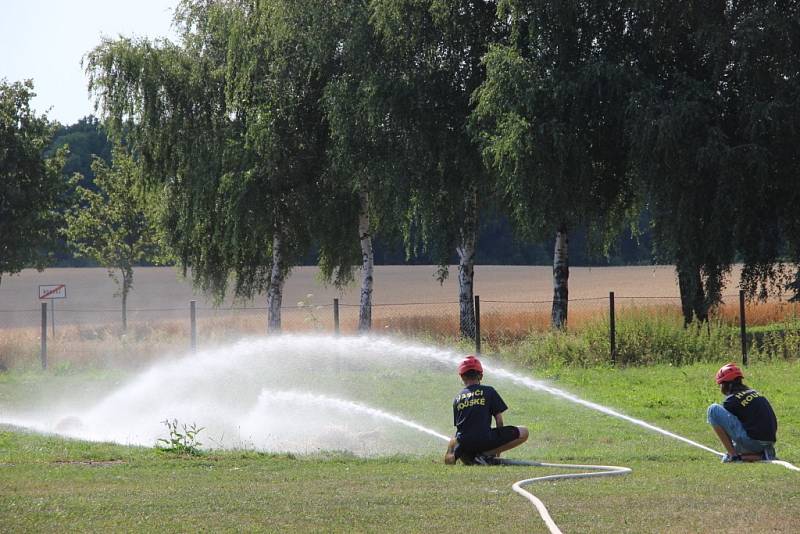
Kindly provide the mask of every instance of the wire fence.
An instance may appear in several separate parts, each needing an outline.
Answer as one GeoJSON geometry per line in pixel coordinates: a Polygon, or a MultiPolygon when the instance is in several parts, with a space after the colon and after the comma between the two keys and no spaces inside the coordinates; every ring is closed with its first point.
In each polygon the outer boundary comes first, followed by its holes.
{"type": "MultiPolygon", "coordinates": [[[[394,330],[412,333],[419,331],[440,331],[444,334],[458,333],[460,310],[459,301],[374,303],[371,308],[373,330],[394,330]]],[[[516,332],[526,332],[550,329],[553,300],[503,300],[481,299],[480,304],[484,331],[494,330],[490,325],[516,332]]],[[[335,327],[334,308],[338,306],[339,328],[344,334],[358,331],[360,305],[332,302],[317,304],[300,304],[281,307],[282,331],[333,331],[335,327]]],[[[61,306],[50,301],[48,305],[48,323],[51,327],[87,330],[116,330],[121,326],[122,312],[120,307],[95,308],[91,309],[61,306]]],[[[266,333],[267,306],[233,306],[227,307],[195,306],[197,322],[218,322],[241,333],[266,333]]],[[[662,296],[636,296],[614,295],[615,307],[622,313],[631,310],[652,313],[680,314],[680,297],[662,296]]],[[[132,328],[146,324],[185,322],[189,318],[190,302],[182,306],[167,307],[127,308],[127,321],[132,328]]],[[[609,312],[609,297],[569,298],[568,307],[569,313],[568,322],[571,329],[578,329],[587,322],[596,320],[609,312]]],[[[746,303],[751,325],[767,324],[797,316],[800,304],[783,301],[746,303]]],[[[16,329],[39,328],[41,307],[24,309],[0,309],[0,334],[16,329]]],[[[711,316],[725,322],[738,323],[738,294],[723,296],[723,305],[712,311],[711,316]]]]}
{"type": "MultiPolygon", "coordinates": [[[[13,364],[18,360],[30,360],[33,353],[38,350],[42,365],[46,367],[48,358],[78,362],[132,358],[143,363],[166,351],[185,352],[187,346],[193,349],[252,335],[267,335],[267,306],[197,306],[195,302],[173,307],[131,308],[127,310],[127,328],[123,330],[121,308],[86,309],[56,305],[51,301],[38,308],[18,310],[0,309],[0,368],[13,364]]],[[[417,336],[439,339],[462,338],[474,343],[478,353],[482,343],[495,343],[522,339],[533,333],[551,331],[552,301],[475,299],[474,314],[463,322],[459,301],[380,303],[371,305],[370,333],[417,336]]],[[[616,355],[616,325],[632,317],[650,319],[668,317],[674,321],[681,321],[680,297],[615,295],[610,292],[608,297],[573,298],[568,301],[568,330],[576,332],[600,325],[608,331],[608,356],[614,363],[616,355]]],[[[761,303],[746,302],[742,293],[722,297],[724,304],[713,311],[713,319],[719,323],[741,328],[742,358],[746,363],[748,346],[758,342],[763,333],[746,331],[747,327],[799,320],[800,304],[777,301],[761,303]]],[[[339,334],[354,334],[359,332],[360,305],[341,303],[335,298],[333,302],[316,304],[303,301],[281,308],[281,331],[286,332],[335,332],[339,334]]]]}

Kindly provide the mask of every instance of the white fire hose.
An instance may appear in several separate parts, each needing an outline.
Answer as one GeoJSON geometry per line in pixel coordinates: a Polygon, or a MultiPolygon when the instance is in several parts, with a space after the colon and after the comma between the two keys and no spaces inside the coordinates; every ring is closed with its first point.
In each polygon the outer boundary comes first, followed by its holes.
{"type": "Polygon", "coordinates": [[[545,463],[541,462],[531,462],[497,459],[502,465],[521,465],[589,470],[591,472],[558,474],[524,479],[516,482],[512,485],[512,489],[532,503],[552,534],[562,534],[560,530],[552,518],[543,502],[533,494],[525,490],[522,486],[537,482],[549,480],[569,479],[623,475],[631,472],[631,469],[626,467],[594,465],[545,463]]]}
{"type": "MultiPolygon", "coordinates": [[[[546,467],[589,470],[589,472],[557,474],[525,479],[515,482],[511,489],[532,503],[548,528],[551,534],[562,534],[562,532],[553,520],[543,502],[537,497],[522,487],[537,482],[552,480],[586,478],[592,477],[624,475],[631,472],[631,468],[614,466],[546,463],[542,462],[501,459],[496,460],[497,464],[504,465],[546,467]]],[[[793,471],[800,471],[798,467],[788,462],[779,460],[772,460],[764,463],[770,463],[782,466],[793,471]]],[[[719,457],[724,454],[714,451],[719,457]]]]}

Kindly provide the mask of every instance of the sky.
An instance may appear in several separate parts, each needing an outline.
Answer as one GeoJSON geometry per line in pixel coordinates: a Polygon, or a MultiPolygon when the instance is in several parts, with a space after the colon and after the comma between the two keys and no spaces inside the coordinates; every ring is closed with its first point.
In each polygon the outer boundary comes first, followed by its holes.
{"type": "Polygon", "coordinates": [[[12,82],[33,79],[36,95],[32,105],[38,114],[46,113],[51,120],[57,120],[63,124],[72,124],[82,117],[94,113],[93,104],[87,92],[87,78],[81,66],[81,58],[101,41],[102,37],[132,36],[149,38],[174,37],[171,27],[172,13],[178,0],[0,0],[0,77],[12,82]]]}

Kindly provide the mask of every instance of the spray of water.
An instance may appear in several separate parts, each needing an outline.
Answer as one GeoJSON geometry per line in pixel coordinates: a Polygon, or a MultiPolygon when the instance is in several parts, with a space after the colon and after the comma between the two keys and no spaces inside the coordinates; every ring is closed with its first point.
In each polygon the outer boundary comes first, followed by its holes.
{"type": "Polygon", "coordinates": [[[323,410],[327,411],[334,410],[342,414],[352,414],[358,416],[364,416],[378,420],[390,422],[432,436],[441,440],[448,441],[448,437],[436,431],[408,419],[361,403],[328,396],[295,391],[279,391],[273,392],[264,390],[259,397],[258,403],[254,411],[256,416],[260,419],[261,414],[269,412],[276,401],[298,408],[310,409],[316,412],[323,410]]]}
{"type": "Polygon", "coordinates": [[[589,401],[584,400],[572,394],[529,378],[520,376],[501,368],[489,369],[495,376],[500,377],[535,390],[542,391],[577,404],[587,407],[600,412],[626,421],[650,430],[718,455],[720,455],[720,453],[711,448],[669,431],[641,420],[628,416],[608,407],[589,401]]]}
{"type": "MultiPolygon", "coordinates": [[[[66,403],[48,406],[43,410],[27,413],[9,413],[0,408],[0,422],[86,439],[150,446],[166,433],[162,421],[168,418],[204,426],[204,445],[221,448],[244,447],[275,451],[312,452],[318,450],[348,450],[362,455],[430,451],[434,442],[418,439],[420,432],[438,440],[448,439],[444,435],[406,417],[370,406],[353,397],[352,386],[338,384],[337,373],[343,368],[357,375],[379,377],[400,368],[405,372],[416,370],[452,377],[452,370],[463,355],[451,351],[379,337],[344,337],[301,335],[286,335],[243,340],[229,347],[205,351],[154,366],[104,398],[77,411],[66,403]]],[[[492,378],[506,380],[532,390],[546,393],[617,418],[716,454],[715,450],[651,424],[625,415],[611,408],[587,401],[553,386],[494,365],[485,365],[492,378]]]]}
{"type": "MultiPolygon", "coordinates": [[[[575,395],[540,381],[514,373],[504,368],[492,365],[484,365],[485,369],[494,377],[507,380],[535,391],[541,391],[577,404],[623,420],[712,453],[721,456],[720,452],[694,441],[642,420],[631,417],[611,408],[583,399],[575,395]]],[[[460,360],[461,356],[448,351],[429,351],[425,350],[424,355],[454,367],[460,360]]]]}
{"type": "MultiPolygon", "coordinates": [[[[415,349],[400,343],[374,338],[339,338],[327,336],[286,336],[243,340],[225,348],[204,351],[175,360],[159,363],[104,397],[79,407],[75,399],[65,398],[33,410],[13,412],[0,406],[0,422],[87,440],[150,446],[168,433],[162,421],[169,419],[205,427],[198,437],[206,448],[249,448],[261,450],[311,453],[322,450],[344,450],[366,456],[380,454],[429,452],[440,447],[438,440],[447,439],[444,435],[423,425],[403,414],[379,410],[382,403],[369,394],[393,379],[396,384],[402,376],[391,369],[400,360],[414,372],[450,374],[450,370],[426,355],[433,349],[421,347],[415,349]],[[360,388],[360,383],[371,383],[373,388],[360,388]],[[420,439],[420,434],[428,435],[431,439],[420,439]]],[[[382,394],[385,403],[390,404],[391,394],[382,394]]]]}

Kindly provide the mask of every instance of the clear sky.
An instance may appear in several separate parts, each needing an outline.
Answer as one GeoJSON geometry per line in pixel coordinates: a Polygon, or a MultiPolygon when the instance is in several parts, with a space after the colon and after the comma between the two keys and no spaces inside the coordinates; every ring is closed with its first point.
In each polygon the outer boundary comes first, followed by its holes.
{"type": "Polygon", "coordinates": [[[94,111],[87,92],[87,80],[81,65],[82,57],[100,42],[102,36],[114,38],[121,35],[153,38],[174,36],[171,27],[172,13],[178,0],[0,0],[0,77],[10,81],[33,80],[37,95],[32,104],[38,114],[47,112],[48,117],[69,125],[94,111]]]}

